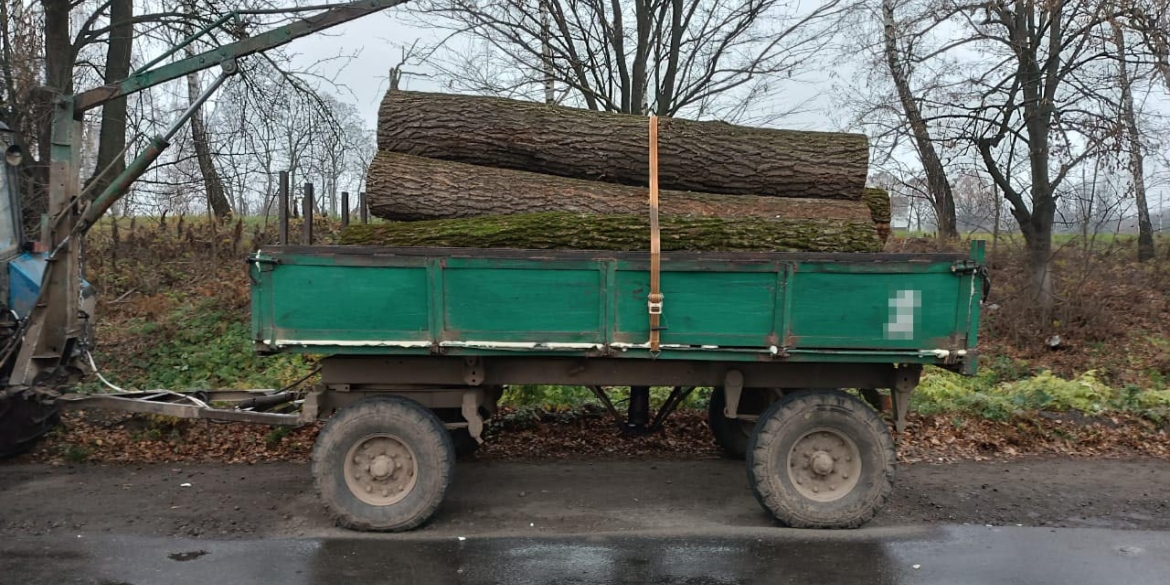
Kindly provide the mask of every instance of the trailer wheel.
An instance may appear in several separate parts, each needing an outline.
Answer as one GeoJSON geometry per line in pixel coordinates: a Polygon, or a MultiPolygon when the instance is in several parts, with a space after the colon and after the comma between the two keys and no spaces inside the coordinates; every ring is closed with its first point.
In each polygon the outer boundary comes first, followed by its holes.
{"type": "Polygon", "coordinates": [[[875,411],[859,399],[839,391],[814,390],[792,394],[774,404],[760,418],[748,448],[747,474],[757,501],[785,525],[798,528],[855,528],[870,520],[889,498],[895,473],[896,454],[889,429],[875,411]]]}
{"type": "Polygon", "coordinates": [[[453,474],[455,456],[451,437],[441,422],[430,410],[406,398],[390,396],[364,399],[340,410],[327,422],[317,439],[312,452],[312,471],[319,496],[339,525],[355,530],[396,532],[413,529],[431,518],[443,500],[453,474]]]}
{"type": "Polygon", "coordinates": [[[716,442],[722,449],[726,458],[741,460],[744,459],[755,424],[754,421],[727,418],[725,414],[726,398],[723,387],[714,387],[710,398],[708,408],[708,422],[716,442]]]}

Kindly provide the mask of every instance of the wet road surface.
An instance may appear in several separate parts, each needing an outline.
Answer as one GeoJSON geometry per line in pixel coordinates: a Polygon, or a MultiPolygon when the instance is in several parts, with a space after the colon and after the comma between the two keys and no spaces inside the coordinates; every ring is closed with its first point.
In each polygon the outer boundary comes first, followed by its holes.
{"type": "Polygon", "coordinates": [[[0,583],[30,585],[76,583],[108,585],[204,585],[266,583],[284,585],[340,583],[354,584],[641,583],[729,584],[738,583],[895,584],[988,583],[1085,585],[1092,584],[1170,584],[1170,532],[1023,527],[935,526],[832,532],[750,529],[698,535],[628,534],[523,537],[422,537],[414,535],[220,541],[170,538],[123,537],[105,534],[8,538],[0,543],[0,583]]]}

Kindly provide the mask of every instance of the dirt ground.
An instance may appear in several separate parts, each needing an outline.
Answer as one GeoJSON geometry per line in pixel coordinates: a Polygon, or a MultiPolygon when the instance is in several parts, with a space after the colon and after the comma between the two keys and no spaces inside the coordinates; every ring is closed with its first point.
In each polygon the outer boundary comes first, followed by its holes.
{"type": "MultiPolygon", "coordinates": [[[[52,465],[0,464],[0,537],[102,533],[230,539],[287,536],[326,536],[340,533],[326,518],[314,495],[307,466],[299,463],[240,464],[52,465]]],[[[713,458],[668,461],[592,459],[583,458],[559,461],[523,462],[481,460],[459,463],[456,480],[438,517],[421,532],[437,536],[667,532],[734,532],[775,526],[752,498],[741,463],[713,458]]],[[[1009,461],[901,465],[893,498],[869,527],[885,527],[940,523],[1170,530],[1170,461],[1148,459],[1084,459],[1022,458],[1009,461]]]]}

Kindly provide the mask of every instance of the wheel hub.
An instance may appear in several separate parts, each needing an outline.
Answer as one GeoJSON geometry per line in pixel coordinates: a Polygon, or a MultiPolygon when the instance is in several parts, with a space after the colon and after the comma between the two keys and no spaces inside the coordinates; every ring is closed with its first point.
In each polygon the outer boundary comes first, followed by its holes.
{"type": "Polygon", "coordinates": [[[832,456],[824,451],[817,451],[811,458],[810,468],[818,475],[823,476],[828,476],[833,472],[834,464],[832,456]]]}
{"type": "Polygon", "coordinates": [[[388,456],[383,454],[376,457],[371,465],[369,470],[372,476],[378,480],[382,480],[390,476],[394,468],[394,461],[388,456]]]}
{"type": "Polygon", "coordinates": [[[344,472],[347,485],[355,497],[368,504],[382,506],[394,504],[406,497],[416,484],[417,468],[414,453],[406,443],[396,436],[387,434],[369,435],[356,442],[347,453],[344,472]]]}
{"type": "Polygon", "coordinates": [[[788,457],[788,474],[794,488],[804,497],[821,502],[835,501],[845,496],[857,485],[861,469],[860,452],[853,440],[835,429],[821,428],[808,432],[795,442],[788,457]]]}

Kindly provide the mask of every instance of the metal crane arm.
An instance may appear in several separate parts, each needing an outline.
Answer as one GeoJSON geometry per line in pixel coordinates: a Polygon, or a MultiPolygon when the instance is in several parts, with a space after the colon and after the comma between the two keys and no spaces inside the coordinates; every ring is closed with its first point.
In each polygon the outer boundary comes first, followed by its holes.
{"type": "Polygon", "coordinates": [[[292,41],[403,3],[409,0],[359,0],[348,4],[336,5],[322,12],[206,52],[155,68],[151,67],[190,44],[194,40],[211,30],[225,24],[238,17],[241,13],[233,12],[220,18],[170,50],[124,80],[75,94],[72,99],[74,116],[78,117],[86,111],[117,98],[127,96],[162,83],[236,59],[275,48],[292,41]]]}
{"type": "Polygon", "coordinates": [[[20,388],[36,387],[54,393],[71,385],[80,348],[84,349],[84,324],[88,316],[80,308],[80,246],[85,234],[169,146],[169,141],[198,110],[199,106],[230,76],[237,72],[236,59],[275,48],[305,36],[406,2],[409,0],[359,0],[345,4],[293,9],[300,12],[320,8],[321,12],[217,48],[163,65],[158,65],[202,36],[244,14],[273,13],[282,11],[234,12],[221,17],[124,80],[59,99],[55,104],[49,166],[48,209],[42,223],[41,244],[47,251],[44,274],[35,307],[21,324],[20,331],[0,351],[0,364],[14,358],[7,389],[0,388],[0,398],[20,388]],[[164,134],[152,138],[147,147],[97,196],[80,191],[78,158],[82,113],[104,103],[192,73],[221,65],[222,74],[164,134]]]}

